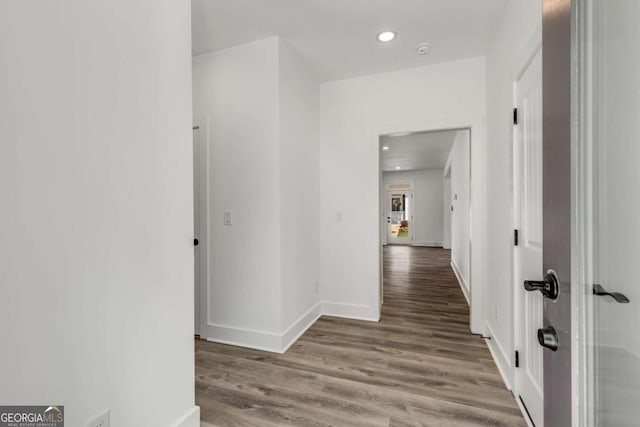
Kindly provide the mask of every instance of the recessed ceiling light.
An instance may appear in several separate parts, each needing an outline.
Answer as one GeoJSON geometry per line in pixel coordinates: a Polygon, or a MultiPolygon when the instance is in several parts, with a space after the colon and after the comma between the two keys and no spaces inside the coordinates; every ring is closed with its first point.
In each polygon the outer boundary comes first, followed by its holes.
{"type": "Polygon", "coordinates": [[[377,37],[378,41],[385,43],[394,40],[396,37],[396,33],[391,31],[385,31],[380,33],[379,33],[377,37]]]}
{"type": "Polygon", "coordinates": [[[384,151],[386,151],[390,149],[390,147],[388,146],[383,146],[382,149],[384,151]]]}
{"type": "Polygon", "coordinates": [[[396,170],[400,170],[402,168],[400,166],[396,166],[395,168],[396,170]]]}

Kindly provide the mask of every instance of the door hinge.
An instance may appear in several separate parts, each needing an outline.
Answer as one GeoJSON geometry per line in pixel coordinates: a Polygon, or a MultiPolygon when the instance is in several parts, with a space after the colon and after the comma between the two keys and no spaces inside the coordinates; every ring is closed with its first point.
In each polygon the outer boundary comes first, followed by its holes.
{"type": "Polygon", "coordinates": [[[518,246],[519,244],[519,232],[516,228],[514,231],[514,246],[518,246]]]}
{"type": "Polygon", "coordinates": [[[519,109],[515,108],[513,110],[513,123],[514,125],[518,125],[518,110],[519,109]]]}
{"type": "Polygon", "coordinates": [[[521,367],[520,366],[519,351],[515,351],[515,367],[517,368],[521,367]]]}

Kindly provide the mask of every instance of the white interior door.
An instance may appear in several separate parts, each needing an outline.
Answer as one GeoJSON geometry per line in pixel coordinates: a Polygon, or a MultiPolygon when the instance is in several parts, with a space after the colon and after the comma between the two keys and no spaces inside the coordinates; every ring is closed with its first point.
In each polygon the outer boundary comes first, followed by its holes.
{"type": "Polygon", "coordinates": [[[207,260],[208,248],[207,206],[208,178],[207,168],[208,162],[206,144],[200,127],[193,127],[193,164],[194,216],[194,335],[201,335],[206,315],[206,286],[208,275],[208,264],[207,260]]]}
{"type": "Polygon", "coordinates": [[[578,213],[582,227],[579,243],[582,247],[580,287],[581,304],[580,311],[585,314],[581,351],[586,363],[581,372],[581,383],[587,400],[581,402],[585,412],[581,425],[626,427],[640,425],[640,308],[640,286],[636,272],[640,256],[640,54],[638,47],[640,41],[640,3],[636,0],[585,0],[581,2],[579,51],[582,56],[579,69],[580,83],[580,137],[578,141],[578,213]]]}
{"type": "Polygon", "coordinates": [[[518,122],[516,126],[516,133],[514,153],[515,203],[515,219],[518,243],[515,247],[515,277],[517,337],[516,342],[518,367],[516,373],[515,391],[527,410],[536,426],[542,426],[544,415],[543,390],[543,348],[538,344],[537,333],[538,329],[543,327],[543,297],[541,293],[525,291],[522,284],[527,279],[540,279],[543,274],[543,266],[542,169],[542,64],[541,55],[539,51],[518,82],[516,88],[518,122]]]}
{"type": "Polygon", "coordinates": [[[391,191],[387,192],[386,202],[387,206],[387,240],[389,244],[402,244],[409,245],[413,243],[413,191],[391,191]]]}
{"type": "Polygon", "coordinates": [[[200,157],[199,128],[194,128],[193,133],[193,163],[194,215],[194,315],[194,331],[195,335],[200,335],[200,286],[201,280],[200,271],[201,269],[200,252],[199,248],[201,236],[199,236],[201,218],[200,213],[200,163],[199,161],[200,157]]]}

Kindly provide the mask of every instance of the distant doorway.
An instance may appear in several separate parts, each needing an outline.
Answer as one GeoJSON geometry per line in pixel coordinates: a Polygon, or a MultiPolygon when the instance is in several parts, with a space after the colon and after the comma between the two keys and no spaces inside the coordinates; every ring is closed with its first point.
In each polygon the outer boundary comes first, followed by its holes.
{"type": "Polygon", "coordinates": [[[413,208],[413,191],[407,190],[401,191],[388,191],[386,196],[387,216],[387,240],[388,244],[403,245],[409,245],[413,243],[413,208]]]}
{"type": "MultiPolygon", "coordinates": [[[[471,177],[470,129],[462,128],[386,135],[380,136],[381,234],[382,245],[396,245],[443,248],[451,249],[450,265],[466,298],[470,303],[471,285],[471,177]]],[[[385,297],[381,287],[381,300],[385,297]]]]}

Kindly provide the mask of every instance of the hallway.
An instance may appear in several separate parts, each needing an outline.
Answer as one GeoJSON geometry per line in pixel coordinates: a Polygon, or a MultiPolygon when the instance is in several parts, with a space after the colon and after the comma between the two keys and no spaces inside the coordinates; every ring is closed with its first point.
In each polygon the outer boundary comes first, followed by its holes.
{"type": "Polygon", "coordinates": [[[525,423],[511,393],[507,391],[483,340],[469,332],[469,309],[449,264],[450,252],[442,249],[396,246],[384,248],[385,285],[382,318],[379,323],[322,317],[284,354],[269,353],[196,340],[196,404],[201,406],[202,420],[218,426],[270,426],[281,425],[304,426],[419,426],[426,425],[467,426],[490,425],[517,426],[525,423]]]}

